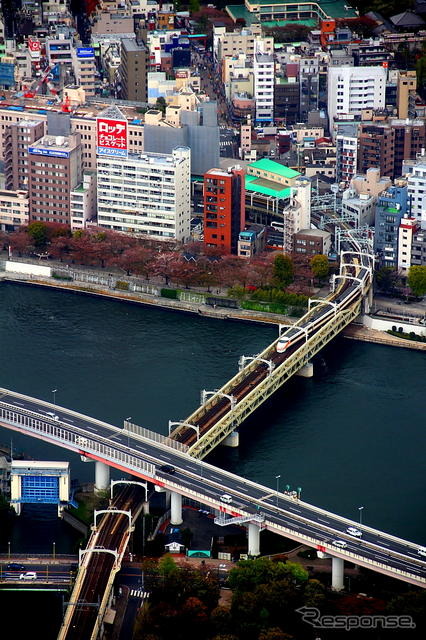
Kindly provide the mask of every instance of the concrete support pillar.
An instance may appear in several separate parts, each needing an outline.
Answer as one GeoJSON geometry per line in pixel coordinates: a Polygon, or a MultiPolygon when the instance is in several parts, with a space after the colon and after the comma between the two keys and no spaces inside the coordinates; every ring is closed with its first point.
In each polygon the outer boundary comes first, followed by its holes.
{"type": "Polygon", "coordinates": [[[22,506],[21,503],[17,502],[13,504],[13,507],[15,511],[17,516],[19,516],[21,514],[21,510],[22,506]]]}
{"type": "Polygon", "coordinates": [[[260,527],[253,523],[248,523],[248,555],[253,556],[260,556],[260,527]]]}
{"type": "Polygon", "coordinates": [[[344,586],[344,560],[336,557],[332,557],[332,588],[337,591],[343,590],[344,586]]]}
{"type": "Polygon", "coordinates": [[[239,446],[239,435],[238,431],[234,431],[228,436],[223,440],[222,444],[225,446],[231,447],[235,448],[239,446]]]}
{"type": "Polygon", "coordinates": [[[143,515],[149,515],[150,513],[150,505],[148,500],[143,503],[143,512],[142,510],[143,515]]]}
{"type": "Polygon", "coordinates": [[[314,369],[313,364],[310,360],[295,374],[300,377],[309,378],[313,377],[314,373],[314,369]]]}
{"type": "Polygon", "coordinates": [[[98,491],[108,489],[110,484],[110,470],[109,466],[104,463],[99,461],[95,461],[95,490],[98,491]]]}
{"type": "Polygon", "coordinates": [[[174,491],[171,494],[171,525],[178,525],[182,524],[183,520],[182,515],[182,496],[174,491]]]}

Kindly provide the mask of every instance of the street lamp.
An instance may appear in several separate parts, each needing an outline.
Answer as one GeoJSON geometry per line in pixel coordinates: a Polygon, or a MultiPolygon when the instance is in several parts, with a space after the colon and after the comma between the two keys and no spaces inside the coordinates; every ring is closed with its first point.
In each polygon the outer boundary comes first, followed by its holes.
{"type": "Polygon", "coordinates": [[[8,541],[8,560],[10,560],[11,550],[11,543],[12,542],[8,541]]]}
{"type": "Polygon", "coordinates": [[[276,505],[278,508],[278,502],[279,484],[279,480],[281,476],[280,475],[276,475],[278,476],[275,476],[276,480],[276,505]]]}
{"type": "Polygon", "coordinates": [[[297,487],[297,497],[299,501],[300,499],[302,489],[301,487],[297,487]]]}
{"type": "MultiPolygon", "coordinates": [[[[127,417],[124,422],[131,423],[132,417],[127,417]]],[[[128,432],[127,436],[128,444],[128,448],[130,448],[129,440],[130,438],[129,434],[129,430],[127,430],[128,432]]]]}
{"type": "Polygon", "coordinates": [[[54,540],[53,543],[53,550],[52,548],[53,554],[52,554],[53,556],[53,560],[55,560],[56,554],[56,544],[54,540]]]}
{"type": "Polygon", "coordinates": [[[56,416],[56,395],[57,389],[55,388],[56,389],[52,389],[53,399],[54,409],[54,413],[56,416]]]}
{"type": "Polygon", "coordinates": [[[364,508],[364,506],[360,506],[359,508],[358,506],[359,514],[359,521],[362,526],[362,512],[364,508]]]}

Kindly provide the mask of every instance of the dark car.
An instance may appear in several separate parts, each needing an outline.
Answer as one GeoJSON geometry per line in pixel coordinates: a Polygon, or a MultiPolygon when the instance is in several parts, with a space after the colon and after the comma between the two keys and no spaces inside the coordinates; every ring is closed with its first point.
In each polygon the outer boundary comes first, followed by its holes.
{"type": "Polygon", "coordinates": [[[21,571],[25,569],[25,565],[17,563],[10,563],[6,565],[6,570],[14,570],[21,571]]]}
{"type": "Polygon", "coordinates": [[[176,470],[174,469],[176,468],[171,465],[163,465],[159,467],[159,470],[165,473],[172,474],[174,474],[176,470]]]}

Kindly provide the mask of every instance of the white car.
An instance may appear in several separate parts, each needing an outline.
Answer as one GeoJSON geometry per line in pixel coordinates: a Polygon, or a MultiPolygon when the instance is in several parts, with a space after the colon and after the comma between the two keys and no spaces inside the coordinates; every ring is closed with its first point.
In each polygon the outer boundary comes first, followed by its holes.
{"type": "Polygon", "coordinates": [[[335,540],[331,543],[335,546],[341,548],[345,548],[347,547],[347,543],[345,541],[341,540],[335,540]]]}
{"type": "Polygon", "coordinates": [[[231,496],[228,494],[224,494],[220,496],[220,501],[225,503],[228,504],[232,503],[232,496],[231,496]]]}
{"type": "Polygon", "coordinates": [[[425,557],[426,557],[426,548],[422,548],[422,547],[418,549],[418,555],[425,557]]]}
{"type": "Polygon", "coordinates": [[[352,536],[357,537],[362,537],[362,531],[354,527],[348,527],[346,530],[347,533],[352,536]]]}
{"type": "Polygon", "coordinates": [[[28,572],[20,574],[19,579],[22,580],[36,580],[37,578],[37,573],[35,572],[28,571],[28,572]]]}

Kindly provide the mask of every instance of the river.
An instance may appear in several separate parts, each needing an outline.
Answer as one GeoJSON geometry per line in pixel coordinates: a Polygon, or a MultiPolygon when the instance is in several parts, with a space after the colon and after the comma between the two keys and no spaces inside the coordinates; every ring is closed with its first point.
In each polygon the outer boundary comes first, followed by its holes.
{"type": "MultiPolygon", "coordinates": [[[[294,378],[240,428],[240,445],[238,449],[217,448],[208,461],[275,488],[277,474],[281,486],[301,487],[303,499],[357,520],[362,515],[363,522],[425,545],[426,514],[422,508],[426,485],[423,461],[426,439],[424,424],[424,385],[426,369],[424,353],[356,342],[339,338],[318,357],[313,379],[294,378]]],[[[51,401],[56,388],[56,403],[119,425],[129,416],[137,424],[165,434],[169,420],[183,420],[199,403],[200,389],[215,390],[236,372],[239,355],[255,355],[277,335],[273,327],[203,318],[80,295],[2,283],[0,287],[0,386],[51,401]]],[[[72,476],[83,480],[93,479],[93,467],[70,452],[0,428],[0,442],[9,442],[12,433],[14,446],[34,458],[71,461],[72,476]]]]}

